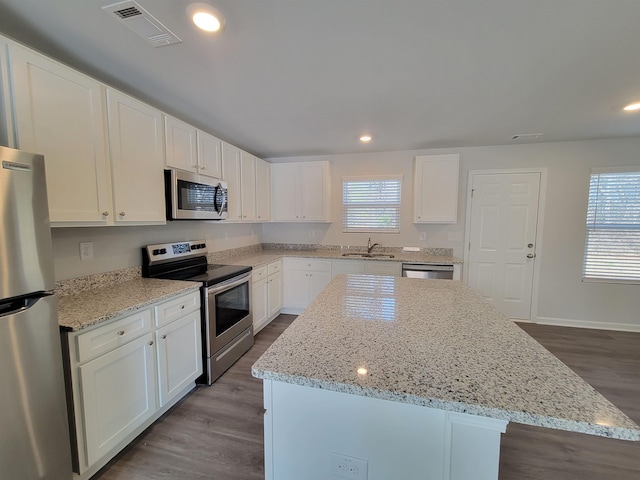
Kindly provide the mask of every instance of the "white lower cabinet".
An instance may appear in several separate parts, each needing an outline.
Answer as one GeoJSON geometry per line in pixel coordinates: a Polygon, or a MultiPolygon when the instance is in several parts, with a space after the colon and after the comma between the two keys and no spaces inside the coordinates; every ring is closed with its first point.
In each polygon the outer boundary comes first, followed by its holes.
{"type": "Polygon", "coordinates": [[[160,407],[164,407],[194,381],[202,372],[201,316],[199,310],[189,314],[178,320],[156,331],[156,337],[158,357],[159,401],[160,407]]]}
{"type": "Polygon", "coordinates": [[[282,311],[285,313],[301,313],[324,288],[331,281],[331,260],[319,259],[293,258],[285,257],[283,261],[283,306],[282,311]]]}
{"type": "Polygon", "coordinates": [[[255,335],[280,313],[283,304],[282,293],[282,287],[281,260],[271,262],[267,265],[254,269],[253,273],[252,294],[252,307],[254,334],[255,335]]]}
{"type": "Polygon", "coordinates": [[[79,367],[79,377],[82,387],[80,403],[84,414],[84,433],[86,448],[86,465],[93,464],[115,447],[153,415],[157,408],[156,393],[156,379],[154,361],[153,335],[149,332],[143,336],[79,367]]]}
{"type": "Polygon", "coordinates": [[[402,272],[401,262],[392,261],[368,260],[338,259],[331,260],[332,266],[332,278],[339,274],[359,274],[380,275],[393,276],[400,277],[402,272]]]}
{"type": "Polygon", "coordinates": [[[74,451],[74,479],[88,479],[193,387],[196,378],[202,374],[202,355],[200,317],[200,292],[195,291],[78,332],[67,332],[65,344],[70,393],[73,402],[72,423],[72,436],[75,440],[74,451]]]}

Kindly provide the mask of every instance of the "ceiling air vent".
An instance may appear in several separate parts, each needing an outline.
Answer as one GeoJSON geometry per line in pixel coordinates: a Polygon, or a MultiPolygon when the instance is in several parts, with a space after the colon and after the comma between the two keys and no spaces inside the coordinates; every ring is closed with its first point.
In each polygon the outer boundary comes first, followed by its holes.
{"type": "Polygon", "coordinates": [[[533,140],[538,138],[544,134],[541,133],[530,133],[526,134],[517,134],[511,137],[512,140],[533,140]]]}
{"type": "Polygon", "coordinates": [[[183,41],[134,1],[130,0],[102,7],[102,9],[155,47],[160,47],[181,42],[183,41]]]}

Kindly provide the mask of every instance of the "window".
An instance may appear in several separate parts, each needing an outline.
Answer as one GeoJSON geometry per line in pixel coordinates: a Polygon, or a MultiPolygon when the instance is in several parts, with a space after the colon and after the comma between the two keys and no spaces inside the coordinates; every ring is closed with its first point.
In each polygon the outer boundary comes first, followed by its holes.
{"type": "Polygon", "coordinates": [[[640,169],[625,168],[623,169],[593,170],[591,176],[586,224],[587,230],[584,264],[583,280],[622,283],[640,283],[640,169]]]}
{"type": "Polygon", "coordinates": [[[343,232],[375,232],[400,233],[400,216],[402,175],[390,176],[343,177],[343,232]]]}

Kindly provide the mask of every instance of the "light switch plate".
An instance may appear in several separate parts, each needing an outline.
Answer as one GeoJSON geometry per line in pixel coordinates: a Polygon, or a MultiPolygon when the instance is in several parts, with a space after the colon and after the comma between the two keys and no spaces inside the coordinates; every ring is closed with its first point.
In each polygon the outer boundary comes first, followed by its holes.
{"type": "Polygon", "coordinates": [[[94,242],[82,242],[78,245],[80,245],[80,259],[83,260],[87,260],[92,259],[94,258],[93,243],[94,242]]]}

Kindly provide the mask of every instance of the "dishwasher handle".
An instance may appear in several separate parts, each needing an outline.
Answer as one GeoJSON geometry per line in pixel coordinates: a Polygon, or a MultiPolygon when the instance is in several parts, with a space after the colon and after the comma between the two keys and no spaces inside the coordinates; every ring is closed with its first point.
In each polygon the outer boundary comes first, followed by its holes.
{"type": "Polygon", "coordinates": [[[454,268],[453,265],[426,264],[418,264],[402,263],[402,270],[427,271],[434,271],[453,272],[454,268]]]}

